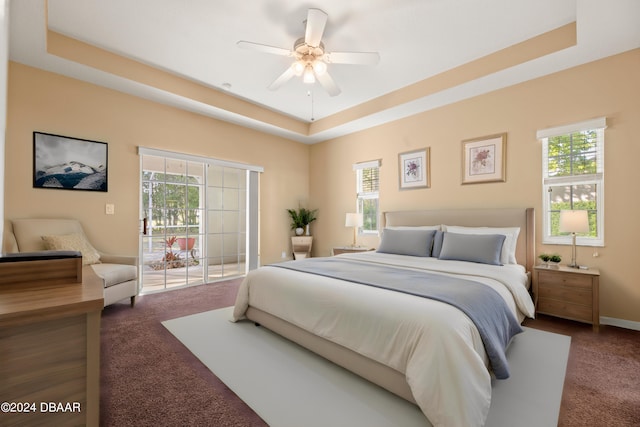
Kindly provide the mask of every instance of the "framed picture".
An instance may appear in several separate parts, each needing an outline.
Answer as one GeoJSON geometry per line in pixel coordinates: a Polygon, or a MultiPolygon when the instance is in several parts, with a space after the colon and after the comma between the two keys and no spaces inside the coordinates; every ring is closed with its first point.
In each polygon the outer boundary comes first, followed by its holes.
{"type": "Polygon", "coordinates": [[[399,173],[400,189],[429,188],[430,182],[429,147],[418,150],[399,154],[399,173]]]}
{"type": "Polygon", "coordinates": [[[484,183],[491,182],[502,182],[506,181],[506,133],[494,135],[462,141],[462,184],[484,183]]]}
{"type": "Polygon", "coordinates": [[[108,176],[107,172],[108,160],[107,143],[38,132],[33,132],[33,187],[58,189],[108,192],[108,176]]]}

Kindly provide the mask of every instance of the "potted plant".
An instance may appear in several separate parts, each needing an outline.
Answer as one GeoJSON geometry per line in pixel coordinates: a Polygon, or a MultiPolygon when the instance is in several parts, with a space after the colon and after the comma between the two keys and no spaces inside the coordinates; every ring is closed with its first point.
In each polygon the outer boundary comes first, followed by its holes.
{"type": "Polygon", "coordinates": [[[164,240],[167,248],[168,248],[162,260],[162,261],[166,262],[167,268],[175,268],[179,266],[180,262],[180,255],[173,252],[173,246],[177,240],[177,236],[172,236],[164,240]]]}
{"type": "Polygon", "coordinates": [[[551,267],[557,268],[561,261],[561,256],[557,254],[554,254],[550,256],[549,261],[551,267]]]}
{"type": "Polygon", "coordinates": [[[561,261],[561,256],[557,254],[551,254],[543,253],[538,256],[539,260],[540,259],[544,262],[547,267],[547,268],[556,267],[561,261]]]}
{"type": "Polygon", "coordinates": [[[195,237],[191,237],[185,238],[186,237],[181,237],[176,239],[176,241],[181,251],[192,250],[194,246],[195,242],[195,237]]]}
{"type": "Polygon", "coordinates": [[[540,258],[546,265],[549,262],[551,255],[544,253],[543,253],[538,256],[539,260],[540,258]]]}
{"type": "Polygon", "coordinates": [[[296,235],[302,235],[306,231],[306,235],[310,235],[309,226],[310,223],[316,220],[317,209],[313,210],[308,209],[304,208],[299,208],[298,210],[292,209],[287,209],[291,219],[291,229],[295,230],[296,235]]]}

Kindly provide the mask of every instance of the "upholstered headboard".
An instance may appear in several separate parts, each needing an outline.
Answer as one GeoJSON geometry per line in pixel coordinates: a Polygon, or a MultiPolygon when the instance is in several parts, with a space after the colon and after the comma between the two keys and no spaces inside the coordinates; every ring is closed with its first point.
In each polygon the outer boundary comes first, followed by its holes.
{"type": "Polygon", "coordinates": [[[390,211],[383,214],[383,226],[403,226],[438,225],[443,224],[453,226],[485,227],[521,227],[516,248],[516,260],[528,270],[532,271],[535,261],[535,212],[533,208],[497,208],[495,209],[453,209],[406,211],[390,211]]]}

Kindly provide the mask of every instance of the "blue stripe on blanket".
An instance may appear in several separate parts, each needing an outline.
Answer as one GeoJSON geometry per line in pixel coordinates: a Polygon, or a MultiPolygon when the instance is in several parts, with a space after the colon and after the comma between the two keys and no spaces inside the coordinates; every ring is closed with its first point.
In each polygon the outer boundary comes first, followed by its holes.
{"type": "Polygon", "coordinates": [[[505,351],[513,336],[524,331],[503,299],[495,290],[479,282],[428,272],[371,264],[364,265],[360,262],[336,258],[312,258],[269,265],[282,268],[334,278],[351,282],[414,295],[447,303],[461,310],[474,322],[480,334],[496,379],[506,379],[510,376],[505,351]]]}

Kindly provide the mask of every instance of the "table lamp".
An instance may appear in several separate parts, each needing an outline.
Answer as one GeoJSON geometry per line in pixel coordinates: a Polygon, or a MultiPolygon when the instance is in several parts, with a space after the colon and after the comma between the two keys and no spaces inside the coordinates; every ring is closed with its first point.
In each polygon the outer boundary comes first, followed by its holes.
{"type": "Polygon", "coordinates": [[[356,243],[357,231],[358,227],[363,226],[363,215],[360,213],[346,213],[345,227],[353,227],[354,231],[354,234],[352,247],[356,247],[356,243]]]}
{"type": "Polygon", "coordinates": [[[580,268],[576,261],[576,233],[587,233],[590,229],[589,227],[588,214],[586,210],[560,210],[559,232],[567,232],[572,234],[572,256],[571,263],[567,266],[574,268],[580,268]]]}

